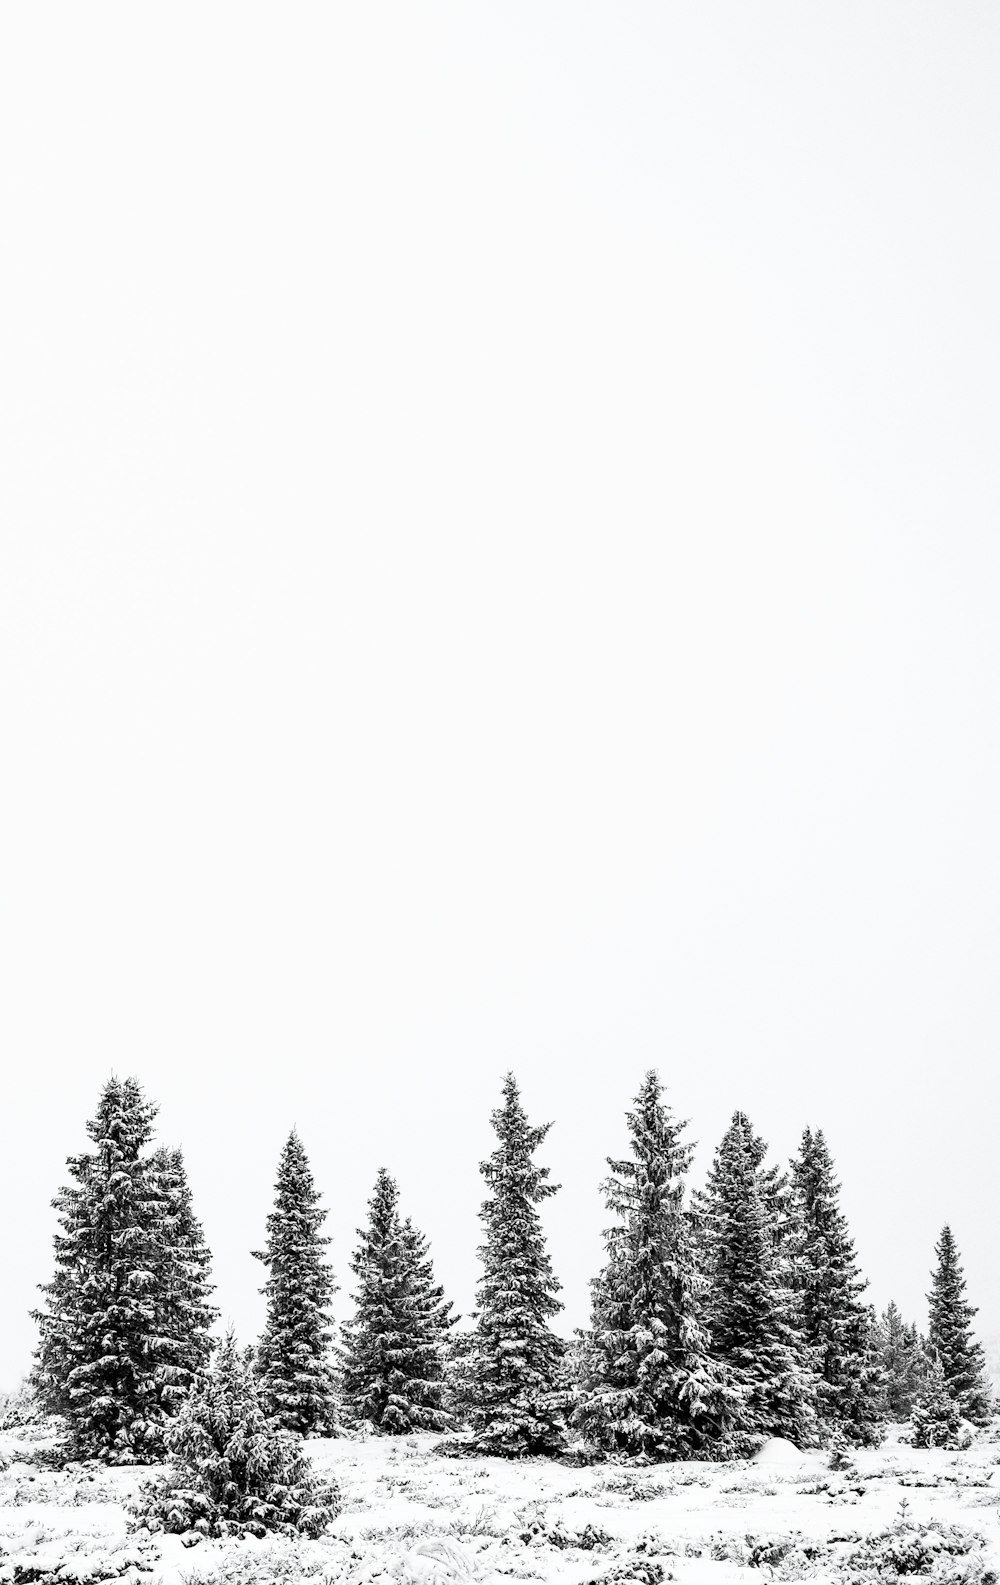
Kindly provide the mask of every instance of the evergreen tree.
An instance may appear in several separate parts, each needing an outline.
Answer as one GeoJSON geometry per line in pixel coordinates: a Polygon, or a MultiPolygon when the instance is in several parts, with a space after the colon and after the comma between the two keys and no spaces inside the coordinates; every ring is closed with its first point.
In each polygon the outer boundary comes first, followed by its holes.
{"type": "Polygon", "coordinates": [[[778,1212],[774,1169],[765,1175],[763,1161],[765,1150],[744,1114],[737,1111],[717,1151],[700,1204],[703,1269],[709,1282],[704,1312],[714,1357],[720,1360],[739,1399],[734,1428],[736,1449],[771,1436],[783,1436],[801,1447],[816,1442],[815,1382],[792,1296],[782,1281],[779,1258],[780,1236],[774,1227],[778,1212]]]}
{"type": "Polygon", "coordinates": [[[161,1147],[153,1153],[150,1164],[161,1203],[157,1220],[158,1250],[156,1293],[158,1298],[157,1328],[160,1360],[158,1376],[161,1400],[170,1413],[178,1410],[192,1388],[204,1378],[212,1350],[211,1328],[219,1314],[208,1300],[213,1290],[210,1271],[211,1259],[200,1222],[195,1216],[182,1151],[161,1147]]]}
{"type": "Polygon", "coordinates": [[[355,1317],[344,1326],[343,1389],[354,1411],[385,1433],[404,1434],[420,1430],[444,1430],[452,1421],[444,1407],[443,1352],[449,1306],[434,1281],[426,1239],[399,1214],[397,1184],[385,1169],[380,1169],[369,1205],[369,1220],[351,1264],[358,1281],[355,1317]]]}
{"type": "Polygon", "coordinates": [[[729,1430],[734,1402],[719,1366],[710,1357],[707,1337],[698,1315],[703,1286],[695,1269],[691,1230],[684,1206],[684,1185],[693,1147],[680,1141],[684,1125],[675,1119],[663,1099],[659,1078],[653,1070],[646,1075],[632,1110],[627,1113],[632,1156],[625,1160],[608,1160],[612,1172],[604,1187],[614,1224],[605,1234],[607,1256],[604,1270],[592,1285],[592,1327],[582,1349],[583,1365],[579,1400],[572,1419],[593,1442],[606,1449],[673,1459],[699,1452],[729,1430]]]}
{"type": "Polygon", "coordinates": [[[266,1415],[250,1361],[240,1353],[230,1332],[218,1350],[209,1375],[191,1395],[167,1435],[170,1459],[166,1475],[148,1486],[143,1493],[143,1518],[173,1534],[194,1530],[210,1536],[264,1535],[268,1530],[312,1536],[320,1534],[339,1509],[339,1494],[335,1481],[316,1477],[297,1437],[277,1427],[266,1415]]]}
{"type": "Polygon", "coordinates": [[[851,1443],[875,1446],[883,1437],[879,1416],[882,1395],[874,1317],[861,1298],[867,1284],[859,1275],[853,1242],[839,1204],[840,1188],[823,1132],[804,1130],[799,1157],[792,1164],[793,1205],[796,1218],[795,1279],[800,1301],[805,1343],[814,1352],[818,1373],[818,1410],[827,1435],[840,1431],[851,1443]]]}
{"type": "Polygon", "coordinates": [[[909,1439],[913,1446],[920,1448],[944,1448],[954,1450],[960,1446],[962,1431],[962,1411],[959,1404],[948,1388],[940,1361],[932,1357],[924,1383],[911,1412],[909,1439]]]}
{"type": "Polygon", "coordinates": [[[268,1411],[283,1428],[307,1436],[336,1434],[336,1419],[333,1374],[329,1358],[330,1304],[335,1287],[324,1251],[331,1241],[319,1232],[327,1213],[319,1204],[319,1196],[301,1140],[294,1128],[283,1150],[278,1169],[274,1207],[267,1219],[267,1242],[264,1250],[253,1252],[268,1268],[269,1275],[261,1291],[267,1298],[267,1317],[258,1357],[262,1397],[268,1411]]]}
{"type": "Polygon", "coordinates": [[[907,1421],[927,1383],[930,1365],[926,1344],[913,1323],[905,1323],[895,1302],[890,1303],[880,1318],[878,1331],[881,1359],[881,1373],[884,1389],[884,1411],[889,1420],[898,1423],[907,1421]]]}
{"type": "Polygon", "coordinates": [[[932,1288],[929,1297],[930,1312],[929,1345],[941,1368],[945,1388],[958,1405],[963,1416],[975,1424],[986,1424],[992,1412],[992,1395],[985,1374],[985,1357],[982,1347],[973,1336],[972,1319],[978,1311],[965,1300],[966,1282],[950,1227],[946,1224],[935,1247],[937,1267],[932,1276],[932,1288]]]}
{"type": "Polygon", "coordinates": [[[538,1166],[532,1157],[552,1125],[529,1126],[513,1075],[508,1072],[503,1085],[503,1104],[491,1114],[499,1145],[480,1168],[490,1191],[481,1210],[486,1236],[479,1250],[483,1265],[473,1332],[465,1362],[464,1396],[468,1404],[474,1445],[481,1452],[510,1457],[557,1452],[564,1442],[563,1399],[556,1385],[563,1345],[547,1323],[561,1308],[537,1206],[557,1190],[548,1180],[549,1168],[538,1166]]]}
{"type": "Polygon", "coordinates": [[[86,1126],[95,1150],[67,1159],[72,1181],[54,1199],[61,1231],[54,1238],[56,1270],[52,1281],[43,1287],[45,1306],[34,1313],[40,1329],[33,1379],[44,1409],[66,1417],[72,1455],[116,1462],[155,1461],[162,1453],[166,1407],[161,1398],[161,1367],[165,1364],[158,1326],[162,1316],[158,1279],[161,1268],[163,1198],[150,1157],[143,1153],[152,1133],[155,1109],[144,1097],[136,1079],[111,1079],[103,1089],[95,1116],[86,1126]]]}

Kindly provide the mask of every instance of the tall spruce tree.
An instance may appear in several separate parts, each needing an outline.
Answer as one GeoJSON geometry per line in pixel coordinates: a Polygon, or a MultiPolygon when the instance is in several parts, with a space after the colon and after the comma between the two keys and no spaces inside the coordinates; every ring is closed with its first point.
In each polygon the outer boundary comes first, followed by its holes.
{"type": "Polygon", "coordinates": [[[992,1395],[985,1373],[985,1357],[982,1347],[973,1335],[972,1320],[978,1311],[965,1300],[966,1282],[951,1229],[946,1224],[935,1247],[937,1263],[929,1296],[930,1315],[928,1340],[931,1352],[940,1365],[945,1389],[956,1403],[964,1417],[975,1424],[985,1424],[992,1414],[992,1395]]]}
{"type": "Polygon", "coordinates": [[[684,1457],[703,1450],[730,1430],[734,1401],[720,1366],[712,1359],[699,1312],[703,1285],[696,1270],[691,1230],[684,1203],[685,1180],[693,1147],[680,1139],[685,1125],[674,1118],[664,1100],[658,1074],[649,1071],[627,1116],[632,1155],[624,1160],[609,1159],[611,1175],[604,1185],[608,1208],[615,1221],[605,1234],[607,1257],[604,1269],[592,1285],[592,1326],[582,1346],[582,1373],[579,1399],[573,1419],[588,1438],[602,1448],[665,1458],[684,1457]]]}
{"type": "Polygon", "coordinates": [[[537,1206],[556,1191],[547,1169],[532,1159],[552,1125],[529,1125],[513,1074],[507,1073],[503,1086],[503,1102],[490,1119],[498,1137],[497,1149],[480,1167],[490,1191],[480,1211],[486,1234],[479,1251],[483,1268],[478,1290],[474,1326],[464,1361],[463,1399],[467,1405],[474,1446],[481,1452],[509,1457],[557,1452],[564,1443],[563,1396],[556,1386],[563,1345],[547,1323],[561,1308],[537,1206]]]}
{"type": "Polygon", "coordinates": [[[326,1217],[301,1140],[293,1128],[280,1157],[273,1211],[268,1215],[266,1248],[253,1254],[268,1267],[269,1275],[261,1291],[267,1299],[267,1319],[258,1354],[261,1394],[268,1411],[282,1428],[307,1436],[335,1435],[337,1427],[334,1379],[329,1353],[331,1328],[330,1303],[336,1286],[324,1251],[331,1241],[319,1231],[326,1217]]]}
{"type": "Polygon", "coordinates": [[[434,1284],[426,1242],[411,1224],[400,1219],[397,1184],[385,1169],[380,1169],[369,1205],[369,1219],[351,1263],[358,1281],[355,1315],[343,1328],[343,1388],[353,1411],[389,1435],[448,1428],[452,1421],[444,1406],[442,1296],[434,1284]]]}
{"type": "Polygon", "coordinates": [[[71,1183],[54,1198],[61,1229],[54,1238],[56,1270],[52,1281],[43,1287],[45,1306],[34,1313],[40,1330],[33,1377],[43,1407],[66,1418],[72,1454],[120,1463],[155,1461],[163,1455],[163,1428],[169,1411],[161,1393],[163,1367],[168,1364],[160,1337],[163,1197],[154,1163],[144,1150],[152,1135],[155,1109],[145,1098],[136,1080],[112,1078],[104,1087],[95,1116],[86,1126],[95,1149],[67,1159],[71,1183]]]}
{"type": "Polygon", "coordinates": [[[152,1153],[150,1164],[161,1203],[157,1224],[157,1326],[160,1360],[158,1375],[161,1401],[170,1413],[177,1412],[193,1388],[204,1380],[213,1347],[210,1331],[219,1314],[212,1304],[211,1256],[194,1210],[182,1150],[160,1147],[152,1153]]]}
{"type": "Polygon", "coordinates": [[[774,1190],[776,1174],[762,1165],[766,1151],[745,1114],[737,1111],[715,1155],[705,1191],[699,1196],[699,1219],[702,1231],[701,1258],[708,1285],[704,1310],[713,1356],[721,1362],[738,1397],[733,1432],[736,1451],[753,1441],[781,1435],[801,1447],[816,1442],[815,1381],[792,1294],[783,1281],[779,1253],[781,1234],[774,1224],[781,1211],[774,1190]]]}
{"type": "Polygon", "coordinates": [[[881,1412],[882,1392],[874,1314],[861,1300],[867,1284],[859,1274],[853,1241],[839,1203],[840,1189],[824,1134],[805,1128],[798,1157],[792,1163],[793,1204],[796,1221],[795,1277],[806,1344],[814,1353],[818,1375],[818,1411],[824,1436],[838,1431],[856,1445],[876,1445],[882,1438],[881,1412]]]}

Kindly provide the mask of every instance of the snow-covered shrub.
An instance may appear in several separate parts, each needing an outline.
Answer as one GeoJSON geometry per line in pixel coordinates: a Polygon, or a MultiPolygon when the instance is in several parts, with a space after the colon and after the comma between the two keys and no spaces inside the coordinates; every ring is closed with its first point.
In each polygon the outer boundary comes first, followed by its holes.
{"type": "Polygon", "coordinates": [[[335,1481],[317,1479],[297,1437],[278,1428],[263,1412],[253,1371],[229,1335],[217,1353],[207,1382],[191,1396],[167,1435],[170,1464],[166,1475],[146,1485],[135,1514],[148,1526],[179,1534],[192,1529],[211,1536],[250,1534],[261,1536],[272,1530],[318,1536],[339,1510],[339,1493],[335,1481]]]}
{"type": "Polygon", "coordinates": [[[966,1580],[980,1580],[986,1585],[988,1571],[971,1564],[984,1545],[982,1536],[957,1524],[921,1525],[905,1514],[884,1531],[864,1539],[845,1561],[845,1570],[851,1578],[870,1576],[892,1579],[916,1575],[930,1576],[946,1585],[959,1585],[966,1580]]]}
{"type": "MultiPolygon", "coordinates": [[[[567,1530],[562,1521],[557,1521],[556,1525],[544,1531],[544,1540],[550,1546],[560,1550],[572,1549],[589,1551],[608,1546],[612,1539],[608,1532],[588,1522],[581,1530],[567,1530]]],[[[522,1540],[528,1539],[522,1535],[522,1540]]]]}
{"type": "Polygon", "coordinates": [[[282,1537],[270,1537],[264,1542],[255,1545],[249,1553],[245,1543],[236,1542],[213,1552],[210,1562],[203,1564],[196,1553],[181,1576],[184,1585],[307,1585],[333,1585],[351,1574],[350,1548],[343,1543],[326,1540],[318,1545],[305,1548],[297,1541],[282,1537]]]}
{"type": "Polygon", "coordinates": [[[592,1578],[587,1585],[661,1585],[667,1576],[664,1565],[656,1559],[633,1560],[629,1559],[592,1578]]]}
{"type": "Polygon", "coordinates": [[[114,1541],[105,1536],[68,1538],[40,1534],[37,1530],[25,1535],[16,1545],[6,1538],[0,1565],[0,1582],[4,1585],[98,1585],[105,1581],[122,1580],[124,1585],[133,1585],[141,1575],[151,1574],[159,1564],[155,1544],[149,1540],[114,1541]]]}
{"type": "MultiPolygon", "coordinates": [[[[806,1540],[799,1532],[786,1535],[719,1535],[711,1544],[708,1554],[713,1561],[734,1563],[743,1568],[757,1568],[765,1571],[769,1577],[791,1580],[809,1577],[817,1573],[819,1564],[823,1559],[824,1543],[806,1540]]],[[[700,1554],[692,1548],[692,1556],[700,1554]]]]}
{"type": "Polygon", "coordinates": [[[654,1500],[669,1495],[671,1486],[661,1481],[653,1479],[643,1473],[629,1469],[606,1479],[599,1490],[604,1493],[612,1494],[616,1497],[622,1497],[631,1502],[642,1502],[654,1500]]]}

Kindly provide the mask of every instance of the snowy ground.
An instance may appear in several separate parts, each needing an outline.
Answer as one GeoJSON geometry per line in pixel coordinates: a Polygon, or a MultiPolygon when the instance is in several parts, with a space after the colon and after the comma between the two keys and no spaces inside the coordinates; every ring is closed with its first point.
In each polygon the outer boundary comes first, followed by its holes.
{"type": "Polygon", "coordinates": [[[853,1458],[854,1470],[832,1472],[826,1455],[797,1455],[754,1464],[686,1464],[637,1469],[605,1464],[581,1470],[550,1462],[445,1459],[433,1454],[434,1438],[323,1441],[309,1444],[316,1464],[337,1473],[344,1511],[321,1541],[204,1542],[188,1550],[178,1538],[129,1533],[126,1505],[149,1472],[121,1471],[50,1472],[24,1461],[34,1444],[0,1437],[0,1461],[12,1461],[0,1474],[0,1582],[119,1578],[168,1585],[227,1585],[300,1580],[355,1585],[385,1577],[405,1585],[448,1585],[454,1581],[553,1580],[563,1585],[631,1581],[646,1585],[672,1579],[691,1585],[761,1585],[762,1579],[893,1579],[903,1573],[952,1584],[995,1585],[1000,1561],[1000,1443],[984,1440],[966,1452],[916,1451],[893,1442],[853,1458]],[[894,1539],[871,1542],[888,1530],[894,1539]]]}

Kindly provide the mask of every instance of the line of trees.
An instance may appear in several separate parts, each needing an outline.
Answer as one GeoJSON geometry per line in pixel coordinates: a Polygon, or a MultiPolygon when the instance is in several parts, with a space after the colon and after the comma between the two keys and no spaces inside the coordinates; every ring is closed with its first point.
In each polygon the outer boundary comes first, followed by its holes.
{"type": "Polygon", "coordinates": [[[608,1164],[604,1265],[593,1281],[591,1323],[568,1342],[553,1327],[561,1306],[539,1208],[557,1189],[535,1157],[551,1126],[529,1123],[514,1076],[508,1073],[492,1120],[497,1146],[480,1168],[488,1190],[482,1208],[481,1273],[471,1327],[462,1328],[434,1275],[427,1239],[401,1211],[398,1185],[381,1169],[351,1263],[356,1282],[354,1313],[334,1342],[331,1302],[335,1290],[320,1198],[302,1142],[293,1130],[282,1152],[264,1246],[266,1324],[258,1345],[238,1356],[227,1339],[223,1375],[209,1373],[215,1321],[209,1251],[193,1208],[182,1153],[152,1146],[155,1111],[134,1079],[109,1081],[88,1128],[93,1150],[68,1160],[70,1184],[56,1196],[55,1276],[43,1289],[33,1381],[43,1407],[66,1420],[69,1456],[147,1463],[162,1459],[180,1410],[238,1380],[257,1417],[284,1434],[331,1436],[359,1421],[387,1434],[462,1431],[444,1446],[511,1457],[561,1454],[574,1442],[589,1450],[659,1458],[744,1456],[767,1437],[783,1436],[800,1446],[878,1443],[885,1419],[910,1419],[916,1443],[950,1445],[966,1423],[985,1424],[993,1407],[955,1242],[947,1226],[938,1240],[926,1338],[891,1305],[880,1319],[867,1302],[825,1136],[807,1128],[788,1171],[767,1161],[767,1148],[744,1113],[735,1112],[700,1191],[687,1193],[692,1147],[651,1071],[627,1114],[628,1151],[608,1164]]]}

